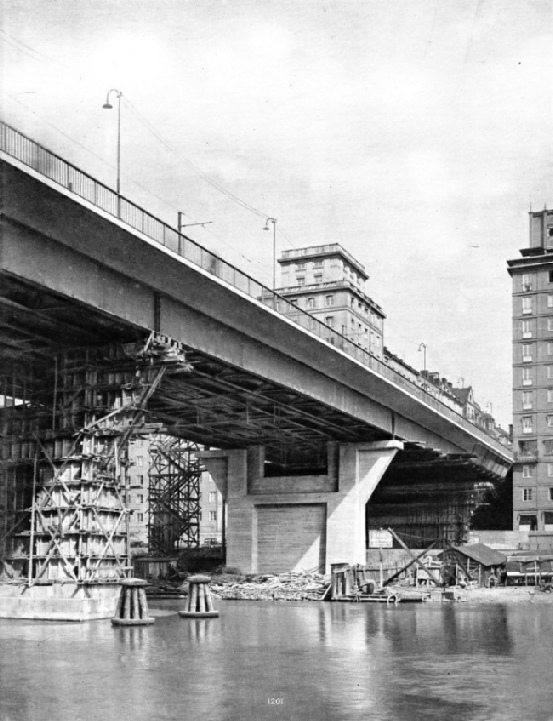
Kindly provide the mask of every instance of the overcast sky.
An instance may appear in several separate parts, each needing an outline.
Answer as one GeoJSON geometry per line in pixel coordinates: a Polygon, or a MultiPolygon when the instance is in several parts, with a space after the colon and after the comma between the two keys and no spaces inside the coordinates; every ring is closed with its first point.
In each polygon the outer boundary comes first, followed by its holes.
{"type": "Polygon", "coordinates": [[[0,0],[0,92],[3,119],[110,185],[115,185],[115,113],[101,109],[109,88],[122,90],[122,193],[175,225],[178,210],[186,212],[186,222],[213,221],[204,228],[190,228],[189,235],[270,286],[272,275],[272,234],[263,231],[265,215],[276,217],[278,250],[338,241],[365,265],[370,275],[365,291],[385,309],[385,344],[415,367],[422,368],[421,341],[428,346],[428,366],[457,384],[473,385],[477,400],[505,425],[511,423],[511,286],[505,263],[528,244],[528,210],[553,206],[552,0],[545,0],[151,0],[0,0]]]}

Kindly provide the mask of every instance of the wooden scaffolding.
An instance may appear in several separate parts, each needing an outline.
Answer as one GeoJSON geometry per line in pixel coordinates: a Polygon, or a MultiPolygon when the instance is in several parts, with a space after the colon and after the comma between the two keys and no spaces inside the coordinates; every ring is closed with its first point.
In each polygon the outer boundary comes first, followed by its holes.
{"type": "Polygon", "coordinates": [[[91,583],[117,581],[129,571],[128,514],[122,491],[127,487],[128,444],[133,435],[148,432],[147,405],[166,373],[189,371],[182,346],[152,333],[145,342],[64,351],[57,356],[47,373],[38,374],[40,383],[33,385],[33,373],[23,376],[15,370],[10,383],[4,378],[3,393],[0,481],[4,490],[4,528],[0,538],[0,580],[16,582],[26,581],[31,585],[56,581],[91,583]]]}

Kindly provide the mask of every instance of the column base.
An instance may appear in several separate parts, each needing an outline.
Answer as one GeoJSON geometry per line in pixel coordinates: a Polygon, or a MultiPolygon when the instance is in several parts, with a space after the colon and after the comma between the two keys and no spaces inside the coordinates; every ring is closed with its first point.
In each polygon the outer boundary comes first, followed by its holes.
{"type": "Polygon", "coordinates": [[[55,621],[80,622],[111,618],[116,608],[120,590],[119,583],[86,585],[71,583],[54,583],[46,585],[37,585],[30,587],[26,584],[11,584],[0,584],[0,618],[55,621]]]}

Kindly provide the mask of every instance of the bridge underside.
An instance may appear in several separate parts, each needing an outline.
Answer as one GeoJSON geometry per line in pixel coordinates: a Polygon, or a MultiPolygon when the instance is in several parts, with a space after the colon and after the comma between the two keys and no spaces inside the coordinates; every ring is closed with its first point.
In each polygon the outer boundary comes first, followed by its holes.
{"type": "MultiPolygon", "coordinates": [[[[260,479],[288,479],[297,486],[292,492],[297,520],[322,513],[332,506],[334,542],[324,531],[326,557],[318,565],[328,567],[329,559],[361,562],[361,550],[365,548],[365,532],[357,530],[355,543],[347,547],[339,539],[348,521],[334,495],[326,504],[307,497],[303,510],[297,504],[301,494],[297,491],[305,479],[330,476],[332,463],[329,448],[364,448],[393,440],[391,435],[302,394],[194,349],[5,273],[0,276],[0,378],[2,450],[0,469],[0,533],[5,555],[21,555],[20,573],[48,577],[44,564],[78,581],[89,580],[94,572],[106,581],[124,573],[128,562],[123,544],[125,510],[117,486],[122,484],[121,466],[125,463],[124,445],[134,434],[165,433],[220,449],[264,448],[260,479]],[[53,510],[54,485],[59,487],[66,526],[76,515],[75,493],[85,494],[84,482],[106,477],[103,488],[113,505],[111,524],[116,530],[104,532],[101,564],[93,554],[78,567],[70,540],[50,526],[40,530],[46,534],[43,552],[33,549],[34,565],[27,562],[34,526],[30,509],[41,505],[43,524],[53,510]],[[88,456],[97,458],[91,469],[88,456]],[[114,417],[114,425],[103,421],[114,417]]],[[[380,474],[368,497],[366,526],[376,528],[390,525],[413,538],[411,545],[418,547],[438,535],[462,541],[481,488],[489,484],[491,474],[465,454],[440,454],[413,443],[406,443],[398,453],[385,451],[387,472],[380,474]]],[[[290,498],[276,495],[264,510],[268,525],[285,519],[278,512],[290,505],[290,498]]],[[[364,512],[355,506],[356,523],[365,526],[364,512]]],[[[241,522],[229,512],[229,524],[241,522]]],[[[337,488],[324,487],[324,493],[335,493],[337,488]]],[[[234,535],[229,531],[229,549],[234,535]]]]}
{"type": "Polygon", "coordinates": [[[469,454],[442,454],[419,445],[406,443],[404,450],[399,452],[395,457],[366,507],[366,529],[373,530],[392,527],[410,548],[423,548],[435,542],[439,545],[443,539],[456,543],[464,543],[467,539],[471,517],[475,509],[482,501],[484,494],[497,480],[492,473],[487,472],[479,466],[469,454]]]}
{"type": "MultiPolygon", "coordinates": [[[[278,472],[286,468],[311,469],[324,466],[327,441],[355,442],[385,439],[391,436],[302,394],[180,344],[185,350],[191,372],[165,378],[149,402],[148,410],[157,423],[162,423],[169,433],[210,446],[232,448],[260,444],[266,447],[267,462],[278,472]]],[[[150,332],[121,321],[68,298],[47,292],[19,279],[2,274],[0,295],[0,356],[2,379],[0,394],[21,398],[31,379],[42,390],[40,402],[46,405],[51,402],[54,384],[55,358],[68,349],[104,346],[110,343],[131,343],[145,340],[150,332]]]]}

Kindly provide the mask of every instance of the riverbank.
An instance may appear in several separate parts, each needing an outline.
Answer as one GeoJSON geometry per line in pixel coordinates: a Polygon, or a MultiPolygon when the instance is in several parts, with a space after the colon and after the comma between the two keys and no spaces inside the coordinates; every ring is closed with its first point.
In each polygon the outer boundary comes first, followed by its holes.
{"type": "MultiPolygon", "coordinates": [[[[225,572],[208,574],[211,579],[211,588],[213,595],[222,600],[249,601],[318,601],[329,600],[330,578],[315,572],[293,572],[276,575],[266,574],[247,576],[225,572]]],[[[553,604],[553,593],[545,593],[536,587],[514,586],[490,588],[460,588],[460,587],[416,589],[412,586],[388,586],[388,593],[401,592],[408,595],[418,591],[430,602],[456,602],[485,604],[526,603],[553,604]]],[[[178,588],[180,592],[186,594],[188,585],[186,581],[178,588]]]]}

